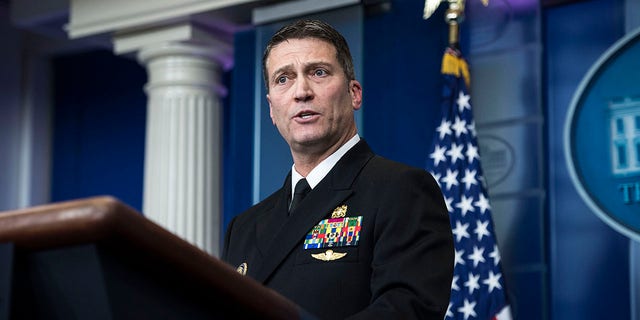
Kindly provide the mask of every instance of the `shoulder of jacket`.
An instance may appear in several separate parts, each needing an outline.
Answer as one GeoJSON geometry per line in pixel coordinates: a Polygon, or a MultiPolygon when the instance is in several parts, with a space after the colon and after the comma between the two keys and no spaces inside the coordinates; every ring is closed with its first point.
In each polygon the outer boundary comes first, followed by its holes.
{"type": "Polygon", "coordinates": [[[410,175],[423,176],[429,174],[425,169],[411,166],[404,163],[388,159],[378,155],[376,155],[367,165],[374,169],[377,169],[382,172],[386,175],[391,176],[399,176],[410,175]]]}

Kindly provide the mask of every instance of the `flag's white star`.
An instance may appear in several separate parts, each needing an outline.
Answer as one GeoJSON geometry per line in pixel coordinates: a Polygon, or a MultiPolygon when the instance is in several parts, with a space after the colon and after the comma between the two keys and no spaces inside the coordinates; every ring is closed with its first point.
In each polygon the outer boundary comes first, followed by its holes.
{"type": "Polygon", "coordinates": [[[474,159],[478,159],[479,161],[479,156],[478,149],[477,147],[470,143],[467,144],[467,149],[466,154],[468,163],[472,163],[474,159]]]}
{"type": "Polygon", "coordinates": [[[433,159],[434,163],[434,167],[437,167],[440,162],[444,162],[446,161],[445,152],[447,151],[446,147],[441,147],[440,145],[436,145],[434,151],[428,156],[433,159]]]}
{"type": "Polygon", "coordinates": [[[467,132],[466,121],[464,120],[462,120],[458,117],[456,117],[455,122],[451,127],[455,132],[457,138],[458,137],[463,133],[466,134],[467,132]]]}
{"type": "Polygon", "coordinates": [[[457,275],[455,275],[452,280],[452,282],[451,289],[459,292],[460,288],[457,283],[459,276],[457,275]]]}
{"type": "Polygon", "coordinates": [[[484,248],[479,248],[476,246],[474,246],[474,251],[470,256],[469,254],[468,259],[472,260],[474,265],[474,269],[480,262],[485,262],[485,259],[483,255],[484,251],[484,248]]]}
{"type": "Polygon", "coordinates": [[[458,312],[463,313],[464,317],[464,320],[468,320],[469,316],[477,317],[477,315],[475,311],[476,302],[471,302],[471,303],[466,299],[464,299],[464,303],[463,307],[458,308],[458,312]]]}
{"type": "Polygon", "coordinates": [[[456,228],[453,229],[452,232],[456,237],[456,241],[459,242],[463,238],[469,238],[470,236],[467,230],[467,229],[469,225],[468,223],[463,225],[459,222],[461,221],[456,221],[456,228]]]}
{"type": "Polygon", "coordinates": [[[452,198],[454,197],[447,197],[446,199],[445,197],[445,202],[448,212],[451,213],[453,212],[453,209],[452,204],[454,199],[452,198]]]}
{"type": "Polygon", "coordinates": [[[469,276],[468,281],[467,280],[464,284],[464,286],[468,288],[469,292],[469,294],[473,294],[473,291],[480,288],[479,281],[480,277],[479,275],[475,276],[474,277],[473,273],[469,272],[469,276]]]}
{"type": "Polygon", "coordinates": [[[487,198],[481,193],[479,196],[478,202],[477,200],[474,204],[474,205],[479,208],[481,213],[484,214],[486,210],[490,210],[491,208],[487,198]]]}
{"type": "Polygon", "coordinates": [[[489,255],[494,261],[494,266],[497,266],[499,263],[501,258],[500,255],[497,245],[494,245],[494,249],[493,250],[489,255]]]}
{"type": "Polygon", "coordinates": [[[461,249],[460,251],[456,250],[455,251],[454,267],[459,264],[462,265],[466,264],[463,258],[463,255],[465,251],[461,249]]]}
{"type": "Polygon", "coordinates": [[[464,181],[466,190],[470,190],[471,185],[477,185],[478,183],[476,177],[476,170],[473,170],[465,169],[465,174],[463,178],[462,177],[462,181],[463,183],[464,181]]]}
{"type": "Polygon", "coordinates": [[[465,216],[467,212],[474,212],[474,208],[472,204],[473,198],[474,197],[467,198],[466,195],[462,195],[461,199],[455,206],[455,207],[460,209],[463,217],[465,216]]]}
{"type": "Polygon", "coordinates": [[[487,285],[489,293],[491,293],[495,288],[500,289],[502,289],[501,284],[500,286],[499,280],[501,277],[501,273],[495,274],[490,269],[489,273],[488,278],[482,281],[482,283],[487,285]]]}
{"type": "Polygon", "coordinates": [[[442,140],[447,134],[451,134],[452,133],[451,128],[451,122],[446,120],[446,118],[443,118],[440,125],[436,128],[436,131],[439,132],[439,139],[442,140]]]}
{"type": "Polygon", "coordinates": [[[457,145],[456,143],[452,143],[451,145],[451,149],[446,152],[446,155],[451,157],[451,163],[456,163],[457,159],[464,160],[463,152],[462,151],[464,147],[464,145],[457,145]]]}
{"type": "Polygon", "coordinates": [[[470,110],[471,109],[470,100],[470,96],[461,91],[460,91],[457,99],[458,109],[459,107],[459,112],[462,113],[463,112],[465,108],[470,110]]]}
{"type": "Polygon", "coordinates": [[[476,223],[477,225],[474,231],[477,235],[478,241],[482,241],[483,236],[488,236],[489,238],[490,234],[488,230],[489,221],[488,220],[484,222],[477,220],[476,223]]]}
{"type": "Polygon", "coordinates": [[[451,186],[456,185],[456,186],[459,184],[457,178],[458,174],[458,170],[452,171],[449,169],[447,169],[446,177],[442,178],[442,182],[446,184],[446,189],[449,190],[451,189],[451,186]]]}
{"type": "Polygon", "coordinates": [[[475,137],[476,135],[475,122],[476,121],[472,120],[471,121],[467,126],[467,128],[472,136],[475,137]]]}

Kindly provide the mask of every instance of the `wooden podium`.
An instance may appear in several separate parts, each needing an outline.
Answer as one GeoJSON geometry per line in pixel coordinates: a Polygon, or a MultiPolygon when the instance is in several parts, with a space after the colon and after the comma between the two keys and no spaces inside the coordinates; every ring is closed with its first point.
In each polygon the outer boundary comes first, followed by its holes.
{"type": "Polygon", "coordinates": [[[304,312],[292,302],[258,283],[237,273],[235,269],[195,247],[147,219],[133,209],[110,197],[96,197],[0,213],[0,319],[299,319],[304,312]]]}

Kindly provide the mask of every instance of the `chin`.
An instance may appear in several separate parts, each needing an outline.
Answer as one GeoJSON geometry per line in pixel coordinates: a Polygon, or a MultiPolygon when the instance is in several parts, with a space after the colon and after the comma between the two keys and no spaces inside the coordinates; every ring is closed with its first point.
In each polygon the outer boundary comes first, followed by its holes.
{"type": "Polygon", "coordinates": [[[309,140],[297,140],[292,143],[302,148],[308,147],[312,147],[318,145],[318,141],[317,140],[313,140],[307,139],[309,140]]]}
{"type": "Polygon", "coordinates": [[[299,145],[314,145],[324,140],[324,136],[316,134],[311,133],[309,134],[304,134],[293,138],[292,141],[293,142],[299,145]]]}
{"type": "Polygon", "coordinates": [[[317,148],[318,146],[322,146],[325,139],[319,138],[310,138],[308,137],[304,139],[297,139],[293,141],[289,145],[294,145],[303,150],[306,149],[317,148]]]}

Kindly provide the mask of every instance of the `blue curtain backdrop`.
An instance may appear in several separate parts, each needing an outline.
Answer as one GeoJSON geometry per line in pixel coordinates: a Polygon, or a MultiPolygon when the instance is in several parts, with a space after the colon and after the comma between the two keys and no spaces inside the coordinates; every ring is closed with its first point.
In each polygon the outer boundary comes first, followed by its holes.
{"type": "Polygon", "coordinates": [[[119,57],[107,50],[99,50],[86,53],[67,55],[53,59],[54,106],[53,111],[53,143],[51,191],[51,200],[55,202],[98,195],[112,195],[140,211],[142,204],[142,193],[146,112],[146,98],[143,88],[146,81],[146,71],[135,60],[119,57]]]}
{"type": "Polygon", "coordinates": [[[252,203],[253,157],[254,123],[255,119],[254,110],[255,89],[253,85],[257,66],[255,62],[255,41],[256,37],[254,29],[236,33],[234,40],[234,67],[230,75],[229,99],[229,107],[225,111],[224,146],[223,176],[224,181],[223,208],[223,230],[225,230],[232,217],[248,208],[252,203]]]}

